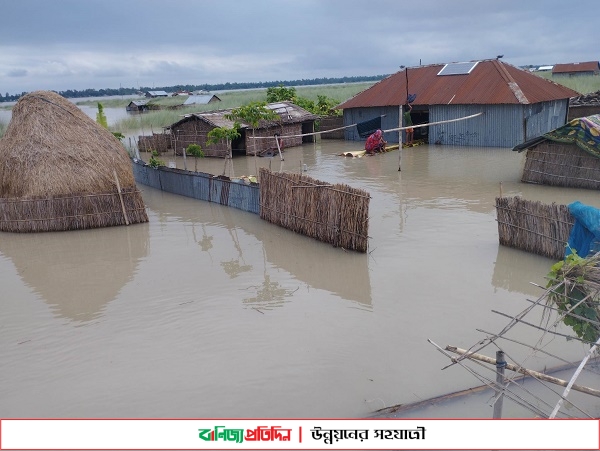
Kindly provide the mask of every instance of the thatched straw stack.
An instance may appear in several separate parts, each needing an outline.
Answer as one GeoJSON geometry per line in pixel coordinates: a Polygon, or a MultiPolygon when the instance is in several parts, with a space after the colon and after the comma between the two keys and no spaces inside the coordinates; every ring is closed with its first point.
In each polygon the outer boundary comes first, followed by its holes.
{"type": "Polygon", "coordinates": [[[13,108],[11,121],[0,143],[0,231],[28,232],[82,229],[144,222],[148,219],[140,192],[136,188],[130,160],[123,146],[110,132],[99,125],[73,104],[56,93],[44,91],[38,91],[23,96],[13,108]]]}
{"type": "Polygon", "coordinates": [[[260,217],[272,223],[344,249],[366,252],[368,247],[368,212],[370,197],[366,191],[339,184],[330,185],[300,174],[288,173],[274,173],[261,167],[260,172],[260,217]]]}

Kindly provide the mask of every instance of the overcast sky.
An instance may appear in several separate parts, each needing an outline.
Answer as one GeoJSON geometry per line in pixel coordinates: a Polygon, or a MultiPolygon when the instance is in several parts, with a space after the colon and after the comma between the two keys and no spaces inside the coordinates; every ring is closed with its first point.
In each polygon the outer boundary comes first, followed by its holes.
{"type": "Polygon", "coordinates": [[[176,0],[0,0],[0,92],[14,94],[39,90],[92,89],[147,86],[154,87],[187,84],[289,80],[327,77],[390,74],[398,71],[399,67],[494,58],[503,53],[504,61],[517,66],[529,64],[540,65],[599,60],[598,31],[599,0],[416,0],[176,0]]]}

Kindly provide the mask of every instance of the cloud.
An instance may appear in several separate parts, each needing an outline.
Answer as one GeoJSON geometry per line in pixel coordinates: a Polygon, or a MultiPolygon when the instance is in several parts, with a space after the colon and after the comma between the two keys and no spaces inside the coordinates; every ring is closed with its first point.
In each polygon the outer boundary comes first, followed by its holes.
{"type": "Polygon", "coordinates": [[[27,75],[28,73],[28,71],[24,69],[13,69],[9,71],[8,70],[7,76],[10,77],[23,77],[27,75]]]}
{"type": "Polygon", "coordinates": [[[56,2],[41,0],[21,0],[3,3],[3,22],[0,28],[0,74],[5,74],[3,89],[12,92],[37,89],[78,89],[123,86],[164,86],[184,84],[283,80],[394,73],[402,66],[491,58],[504,53],[506,62],[517,65],[596,60],[598,55],[590,44],[597,33],[594,21],[580,21],[580,11],[594,10],[597,0],[580,0],[577,9],[556,0],[542,2],[462,0],[458,2],[423,0],[409,4],[395,0],[325,0],[257,0],[243,2],[232,0],[207,0],[192,2],[181,0],[63,0],[56,2]],[[576,34],[565,23],[578,24],[576,34]]]}

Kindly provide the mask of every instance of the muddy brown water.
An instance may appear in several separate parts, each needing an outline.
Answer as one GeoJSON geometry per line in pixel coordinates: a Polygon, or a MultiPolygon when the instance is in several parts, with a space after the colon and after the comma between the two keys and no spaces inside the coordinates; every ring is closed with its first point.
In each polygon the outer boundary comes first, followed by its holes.
{"type": "MultiPolygon", "coordinates": [[[[151,189],[141,185],[150,220],[147,224],[93,230],[38,234],[0,234],[0,281],[2,305],[0,312],[0,417],[258,417],[269,418],[370,416],[377,409],[426,399],[480,384],[459,366],[441,371],[449,362],[427,341],[467,348],[484,336],[477,329],[499,332],[509,321],[491,310],[515,314],[527,307],[526,299],[539,297],[541,291],[529,282],[542,283],[553,261],[499,245],[494,205],[501,181],[503,193],[548,202],[568,203],[577,200],[600,208],[597,192],[529,185],[519,182],[524,156],[505,149],[422,146],[402,151],[402,171],[398,171],[399,151],[360,159],[341,157],[336,154],[361,148],[359,143],[326,140],[286,150],[283,163],[277,158],[234,157],[234,175],[252,175],[261,166],[300,172],[305,164],[309,176],[328,182],[341,182],[367,190],[371,194],[368,254],[344,251],[266,223],[256,215],[151,189]]],[[[478,412],[460,403],[449,410],[423,412],[427,416],[491,416],[491,406],[478,412]]],[[[579,361],[587,349],[557,338],[552,345],[563,355],[579,361]]],[[[203,159],[198,168],[218,175],[224,168],[223,160],[203,159]]],[[[521,340],[537,340],[537,332],[524,328],[521,340]]],[[[552,364],[539,357],[528,363],[539,369],[552,364]]],[[[166,155],[162,157],[182,168],[183,160],[166,155]]],[[[193,169],[193,158],[184,163],[193,169]]]]}

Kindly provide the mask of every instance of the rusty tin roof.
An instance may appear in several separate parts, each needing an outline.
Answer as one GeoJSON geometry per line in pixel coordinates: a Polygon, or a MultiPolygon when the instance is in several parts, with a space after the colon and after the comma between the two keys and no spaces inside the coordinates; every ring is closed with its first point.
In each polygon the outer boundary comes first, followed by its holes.
{"type": "MultiPolygon", "coordinates": [[[[482,104],[528,104],[570,98],[580,93],[496,59],[492,60],[474,61],[470,72],[451,75],[438,75],[447,64],[439,64],[407,68],[388,77],[350,99],[337,106],[338,109],[365,107],[397,106],[407,103],[407,94],[417,94],[413,105],[482,104]]],[[[450,63],[463,68],[466,63],[450,63]]]]}
{"type": "Polygon", "coordinates": [[[556,64],[553,68],[552,73],[564,73],[587,72],[598,72],[600,68],[600,65],[598,61],[592,61],[588,62],[581,62],[560,64],[556,64]]]}

